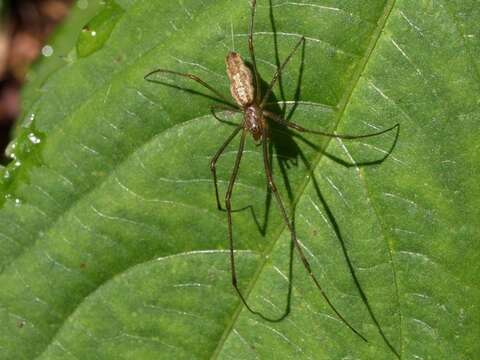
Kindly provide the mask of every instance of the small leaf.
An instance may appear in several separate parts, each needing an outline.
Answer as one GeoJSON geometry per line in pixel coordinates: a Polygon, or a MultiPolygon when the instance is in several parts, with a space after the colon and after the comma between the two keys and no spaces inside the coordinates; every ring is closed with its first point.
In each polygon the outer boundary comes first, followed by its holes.
{"type": "Polygon", "coordinates": [[[83,28],[76,45],[77,51],[79,57],[85,57],[100,49],[108,39],[114,27],[124,13],[123,9],[113,1],[108,1],[99,14],[96,16],[83,28]]]}

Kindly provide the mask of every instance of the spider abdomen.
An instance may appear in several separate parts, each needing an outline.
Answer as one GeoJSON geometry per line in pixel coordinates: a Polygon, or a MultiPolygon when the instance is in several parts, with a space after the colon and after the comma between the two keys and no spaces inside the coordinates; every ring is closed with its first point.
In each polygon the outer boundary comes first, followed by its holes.
{"type": "Polygon", "coordinates": [[[242,107],[246,107],[254,102],[255,94],[252,71],[248,68],[239,54],[235,52],[229,52],[226,58],[227,72],[230,82],[230,88],[232,96],[237,104],[242,107]]]}

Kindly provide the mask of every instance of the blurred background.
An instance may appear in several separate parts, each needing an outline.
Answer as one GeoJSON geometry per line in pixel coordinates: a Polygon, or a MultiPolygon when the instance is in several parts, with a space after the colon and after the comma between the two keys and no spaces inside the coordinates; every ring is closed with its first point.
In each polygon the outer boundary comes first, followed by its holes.
{"type": "Polygon", "coordinates": [[[64,18],[68,13],[70,7],[74,1],[70,0],[0,0],[0,157],[0,161],[3,165],[8,161],[4,154],[5,148],[9,141],[10,129],[21,111],[20,91],[29,67],[41,54],[41,49],[54,29],[64,18]]]}

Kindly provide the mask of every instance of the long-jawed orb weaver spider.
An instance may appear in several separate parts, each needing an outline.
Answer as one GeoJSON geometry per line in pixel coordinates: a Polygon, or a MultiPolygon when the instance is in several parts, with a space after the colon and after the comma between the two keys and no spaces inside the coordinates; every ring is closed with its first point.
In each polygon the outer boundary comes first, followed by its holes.
{"type": "Polygon", "coordinates": [[[213,117],[222,122],[226,122],[215,114],[215,109],[221,109],[235,112],[243,113],[243,121],[232,133],[220,147],[211,160],[210,166],[214,182],[215,195],[218,209],[222,210],[217,183],[216,164],[218,159],[233,139],[241,132],[241,138],[232,173],[228,185],[225,198],[225,206],[227,214],[229,244],[230,248],[231,280],[233,286],[245,307],[252,313],[268,320],[264,315],[250,307],[238,286],[235,263],[235,253],[233,240],[231,199],[243,152],[247,134],[251,134],[255,143],[262,146],[264,168],[269,187],[275,198],[284,222],[291,234],[291,240],[306,270],[317,288],[331,309],[346,326],[363,340],[367,341],[340,313],[329,299],[312,270],[310,265],[298,240],[294,229],[278,191],[272,175],[268,145],[269,121],[273,121],[283,126],[302,132],[317,134],[329,137],[345,139],[358,139],[376,136],[399,128],[399,124],[379,132],[362,135],[343,135],[308,129],[291,122],[276,114],[267,110],[266,105],[271,93],[283,70],[300,46],[306,42],[305,37],[302,36],[285,60],[278,66],[268,87],[262,96],[260,78],[256,65],[253,40],[254,22],[256,7],[256,0],[252,0],[251,7],[251,17],[248,38],[248,45],[251,64],[251,69],[244,62],[239,54],[232,51],[227,54],[226,61],[226,69],[230,84],[230,90],[235,103],[230,101],[218,91],[200,78],[190,73],[183,73],[165,69],[158,69],[150,72],[144,77],[147,81],[152,74],[161,73],[183,77],[195,81],[218,97],[227,107],[211,105],[211,110],[213,117]]]}

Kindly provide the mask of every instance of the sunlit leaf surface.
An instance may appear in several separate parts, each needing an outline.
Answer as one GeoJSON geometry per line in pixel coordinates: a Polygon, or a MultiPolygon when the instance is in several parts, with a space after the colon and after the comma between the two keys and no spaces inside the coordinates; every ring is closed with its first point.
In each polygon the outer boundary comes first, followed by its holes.
{"type": "MultiPolygon", "coordinates": [[[[0,220],[0,359],[396,359],[395,351],[402,359],[474,359],[479,352],[478,335],[480,324],[478,301],[480,190],[478,186],[480,95],[480,9],[474,0],[441,1],[319,0],[303,1],[259,0],[255,42],[258,67],[264,81],[268,83],[278,62],[284,59],[302,34],[307,38],[305,49],[297,53],[283,75],[271,108],[305,127],[352,134],[367,133],[401,123],[400,134],[388,133],[376,138],[351,141],[308,136],[299,137],[276,127],[272,133],[273,172],[307,257],[330,298],[344,316],[369,340],[365,343],[340,322],[322,298],[295,254],[293,262],[293,282],[290,314],[280,322],[268,322],[244,310],[230,283],[226,214],[216,209],[208,161],[233,129],[214,120],[209,111],[211,99],[143,80],[145,73],[160,67],[197,74],[229,97],[224,57],[232,48],[247,57],[248,1],[170,1],[124,0],[102,6],[56,71],[48,71],[26,91],[24,114],[18,137],[8,148],[13,161],[2,173],[0,220]],[[349,270],[347,258],[369,303],[370,312],[349,270]]],[[[234,233],[239,282],[252,307],[270,317],[281,317],[287,302],[290,237],[266,185],[260,149],[249,139],[234,194],[234,233]]],[[[224,193],[239,142],[234,141],[219,162],[220,189],[224,193]]],[[[197,84],[178,80],[176,85],[204,92],[197,84]]],[[[231,121],[241,121],[241,117],[223,113],[231,121]]]]}

